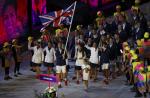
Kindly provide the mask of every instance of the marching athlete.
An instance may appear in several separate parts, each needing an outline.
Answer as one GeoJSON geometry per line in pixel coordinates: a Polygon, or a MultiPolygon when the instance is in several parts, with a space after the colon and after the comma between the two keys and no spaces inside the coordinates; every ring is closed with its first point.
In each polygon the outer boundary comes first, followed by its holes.
{"type": "Polygon", "coordinates": [[[96,43],[94,42],[92,47],[88,47],[88,46],[85,47],[91,51],[91,55],[89,61],[90,61],[91,71],[91,79],[92,77],[95,82],[97,79],[97,75],[98,71],[97,68],[98,70],[99,58],[99,50],[96,43]]]}
{"type": "Polygon", "coordinates": [[[84,60],[86,56],[84,49],[83,51],[84,48],[79,44],[77,49],[76,50],[75,57],[76,61],[75,65],[75,69],[76,73],[75,71],[76,74],[77,84],[79,84],[79,77],[81,73],[82,69],[82,67],[84,60]]]}
{"type": "Polygon", "coordinates": [[[37,41],[35,46],[31,47],[31,43],[29,40],[28,44],[28,48],[29,50],[33,50],[34,53],[32,57],[32,61],[33,65],[35,68],[37,75],[40,74],[40,67],[44,60],[44,55],[43,50],[41,46],[41,41],[39,40],[37,41]]]}
{"type": "Polygon", "coordinates": [[[48,69],[48,74],[51,74],[52,71],[54,75],[55,73],[53,68],[54,66],[54,57],[55,53],[54,55],[55,51],[54,48],[53,48],[51,43],[49,42],[48,41],[48,46],[46,46],[43,50],[45,53],[45,59],[44,64],[48,69]]]}
{"type": "Polygon", "coordinates": [[[85,90],[89,89],[88,88],[90,76],[90,69],[89,60],[88,62],[85,58],[84,61],[84,65],[83,63],[82,67],[83,81],[85,90]]]}
{"type": "Polygon", "coordinates": [[[58,87],[61,88],[61,83],[63,79],[65,81],[65,85],[67,85],[67,81],[66,66],[66,59],[65,61],[66,57],[66,53],[64,53],[64,49],[62,47],[62,43],[60,42],[58,42],[58,45],[55,49],[55,53],[54,57],[55,55],[56,67],[56,72],[59,80],[58,87]]]}

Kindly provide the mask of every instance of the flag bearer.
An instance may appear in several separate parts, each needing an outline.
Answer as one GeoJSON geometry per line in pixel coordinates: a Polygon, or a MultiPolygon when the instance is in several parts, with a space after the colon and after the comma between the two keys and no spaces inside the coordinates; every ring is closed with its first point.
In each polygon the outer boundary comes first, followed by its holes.
{"type": "Polygon", "coordinates": [[[60,42],[58,42],[58,45],[55,49],[55,54],[56,68],[56,72],[59,80],[58,85],[59,89],[60,88],[62,87],[61,83],[63,79],[65,83],[66,86],[67,84],[67,80],[66,65],[66,59],[65,61],[66,57],[66,53],[64,53],[64,48],[63,50],[62,43],[60,42]]]}

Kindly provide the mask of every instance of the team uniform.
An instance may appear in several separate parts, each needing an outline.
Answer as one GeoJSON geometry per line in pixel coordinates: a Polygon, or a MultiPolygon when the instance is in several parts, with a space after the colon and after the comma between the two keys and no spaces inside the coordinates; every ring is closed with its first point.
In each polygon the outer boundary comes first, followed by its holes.
{"type": "Polygon", "coordinates": [[[46,47],[42,50],[46,53],[44,61],[44,65],[47,67],[52,67],[53,69],[54,65],[54,57],[55,53],[54,55],[55,51],[54,48],[49,48],[48,46],[46,47]]]}
{"type": "Polygon", "coordinates": [[[56,72],[58,73],[62,73],[60,72],[65,73],[66,73],[66,62],[64,58],[63,57],[64,50],[59,48],[57,48],[55,49],[55,53],[56,67],[56,72]]]}
{"type": "Polygon", "coordinates": [[[75,54],[76,61],[75,66],[76,64],[75,69],[77,70],[81,70],[82,68],[81,67],[83,64],[85,56],[85,52],[83,50],[83,52],[78,50],[78,48],[75,54]]]}
{"type": "Polygon", "coordinates": [[[81,75],[82,67],[82,66],[84,63],[84,59],[86,58],[86,54],[85,54],[84,50],[81,49],[81,51],[78,47],[76,50],[75,56],[76,60],[75,65],[76,76],[77,80],[77,84],[79,84],[79,75],[81,75]]]}
{"type": "Polygon", "coordinates": [[[82,71],[83,77],[82,77],[84,85],[84,89],[87,90],[88,90],[88,88],[90,77],[90,70],[91,68],[89,64],[88,64],[86,60],[84,60],[84,64],[82,66],[82,71]]]}
{"type": "Polygon", "coordinates": [[[38,48],[37,46],[32,47],[29,45],[28,44],[28,49],[31,50],[33,50],[34,54],[33,52],[32,60],[33,66],[36,66],[34,67],[39,66],[39,68],[44,60],[44,56],[43,49],[42,48],[38,48]]]}
{"type": "Polygon", "coordinates": [[[87,65],[83,64],[82,67],[83,79],[83,81],[88,81],[90,78],[90,67],[91,69],[90,65],[87,65]]]}
{"type": "Polygon", "coordinates": [[[102,70],[106,70],[109,69],[109,65],[110,61],[109,56],[109,50],[107,49],[101,53],[101,55],[100,60],[102,64],[102,70]]]}
{"type": "Polygon", "coordinates": [[[98,48],[90,47],[86,46],[87,49],[89,49],[91,54],[89,59],[91,70],[91,78],[95,79],[94,80],[95,82],[97,78],[97,74],[98,70],[97,70],[99,66],[98,63],[99,65],[99,49],[98,48]]]}

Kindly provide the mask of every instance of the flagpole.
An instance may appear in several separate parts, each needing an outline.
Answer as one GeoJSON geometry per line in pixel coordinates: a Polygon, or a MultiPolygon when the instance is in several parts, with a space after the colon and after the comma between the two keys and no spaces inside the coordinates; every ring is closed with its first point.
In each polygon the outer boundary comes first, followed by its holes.
{"type": "Polygon", "coordinates": [[[67,45],[69,38],[72,26],[72,24],[73,20],[76,7],[77,0],[76,2],[75,0],[74,10],[72,15],[72,19],[71,20],[69,29],[66,42],[65,46],[64,53],[65,54],[67,47],[67,45]]]}

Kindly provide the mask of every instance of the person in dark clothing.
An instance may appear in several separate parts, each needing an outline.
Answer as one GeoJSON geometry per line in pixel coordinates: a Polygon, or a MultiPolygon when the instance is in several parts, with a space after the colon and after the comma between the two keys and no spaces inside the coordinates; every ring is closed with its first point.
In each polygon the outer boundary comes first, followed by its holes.
{"type": "Polygon", "coordinates": [[[103,36],[107,34],[103,26],[104,25],[99,25],[97,32],[98,32],[98,36],[103,36]]]}
{"type": "Polygon", "coordinates": [[[122,25],[118,25],[118,32],[119,38],[121,41],[122,42],[126,41],[128,36],[127,37],[127,33],[124,31],[123,30],[122,25]]]}
{"type": "Polygon", "coordinates": [[[20,73],[20,69],[21,57],[21,47],[23,46],[18,45],[18,43],[17,39],[13,39],[12,44],[13,44],[12,47],[13,57],[15,62],[14,75],[16,77],[19,75],[23,75],[20,73]]]}
{"type": "MultiPolygon", "coordinates": [[[[87,58],[90,58],[91,52],[90,50],[84,47],[84,48],[86,55],[87,58]]],[[[91,38],[88,38],[88,41],[86,45],[90,47],[92,47],[92,43],[93,43],[91,38]]]]}
{"type": "Polygon", "coordinates": [[[125,16],[121,16],[120,15],[119,20],[121,24],[120,24],[122,28],[122,33],[123,31],[126,36],[126,40],[125,38],[126,41],[131,35],[131,26],[126,20],[125,16]]]}
{"type": "Polygon", "coordinates": [[[113,38],[110,38],[109,41],[108,50],[109,48],[110,54],[109,56],[111,68],[112,70],[111,69],[112,73],[112,78],[115,78],[116,76],[116,61],[117,57],[116,50],[116,45],[113,40],[113,38]]]}
{"type": "Polygon", "coordinates": [[[63,78],[64,81],[66,86],[67,84],[67,76],[66,72],[67,74],[66,69],[66,63],[65,58],[66,60],[66,54],[68,53],[64,53],[64,49],[62,47],[62,43],[60,42],[59,41],[58,46],[59,47],[55,48],[55,55],[54,53],[56,64],[56,71],[59,81],[58,86],[60,89],[61,86],[61,82],[63,78]]]}
{"type": "Polygon", "coordinates": [[[90,25],[88,25],[87,30],[84,35],[86,39],[87,38],[91,38],[92,34],[92,26],[90,25]]]}
{"type": "Polygon", "coordinates": [[[111,32],[113,31],[112,26],[112,25],[107,22],[106,23],[106,18],[103,22],[103,27],[107,34],[113,35],[114,33],[115,32],[111,32]]]}
{"type": "Polygon", "coordinates": [[[141,25],[140,26],[141,29],[145,32],[146,31],[148,26],[147,21],[147,20],[142,12],[139,12],[139,21],[141,25]]]}
{"type": "Polygon", "coordinates": [[[98,43],[99,41],[99,37],[96,31],[96,29],[95,31],[93,28],[92,33],[93,37],[92,35],[93,42],[98,43]]]}
{"type": "Polygon", "coordinates": [[[119,23],[117,22],[119,21],[113,21],[111,24],[111,32],[116,33],[118,28],[119,23]]]}
{"type": "Polygon", "coordinates": [[[4,68],[5,72],[4,80],[9,80],[13,78],[11,76],[10,78],[9,72],[10,66],[11,62],[10,64],[11,58],[11,54],[12,56],[10,45],[8,42],[5,42],[3,46],[2,52],[1,50],[0,53],[2,61],[2,67],[4,68]]]}
{"type": "Polygon", "coordinates": [[[144,32],[144,31],[141,27],[142,23],[141,25],[140,22],[136,22],[138,23],[135,23],[132,33],[133,33],[134,40],[141,39],[143,38],[144,32]]]}
{"type": "Polygon", "coordinates": [[[134,7],[134,5],[131,9],[131,24],[133,24],[138,20],[140,19],[139,14],[139,9],[134,7]]]}
{"type": "Polygon", "coordinates": [[[109,66],[110,60],[109,56],[110,52],[108,48],[107,49],[107,44],[105,43],[102,48],[100,60],[102,64],[102,68],[104,75],[105,78],[104,81],[107,85],[109,82],[109,66]]]}
{"type": "Polygon", "coordinates": [[[120,75],[122,68],[122,55],[123,49],[122,48],[122,44],[120,40],[118,35],[116,34],[114,35],[116,47],[116,56],[117,54],[116,67],[118,68],[118,72],[120,75]]]}

